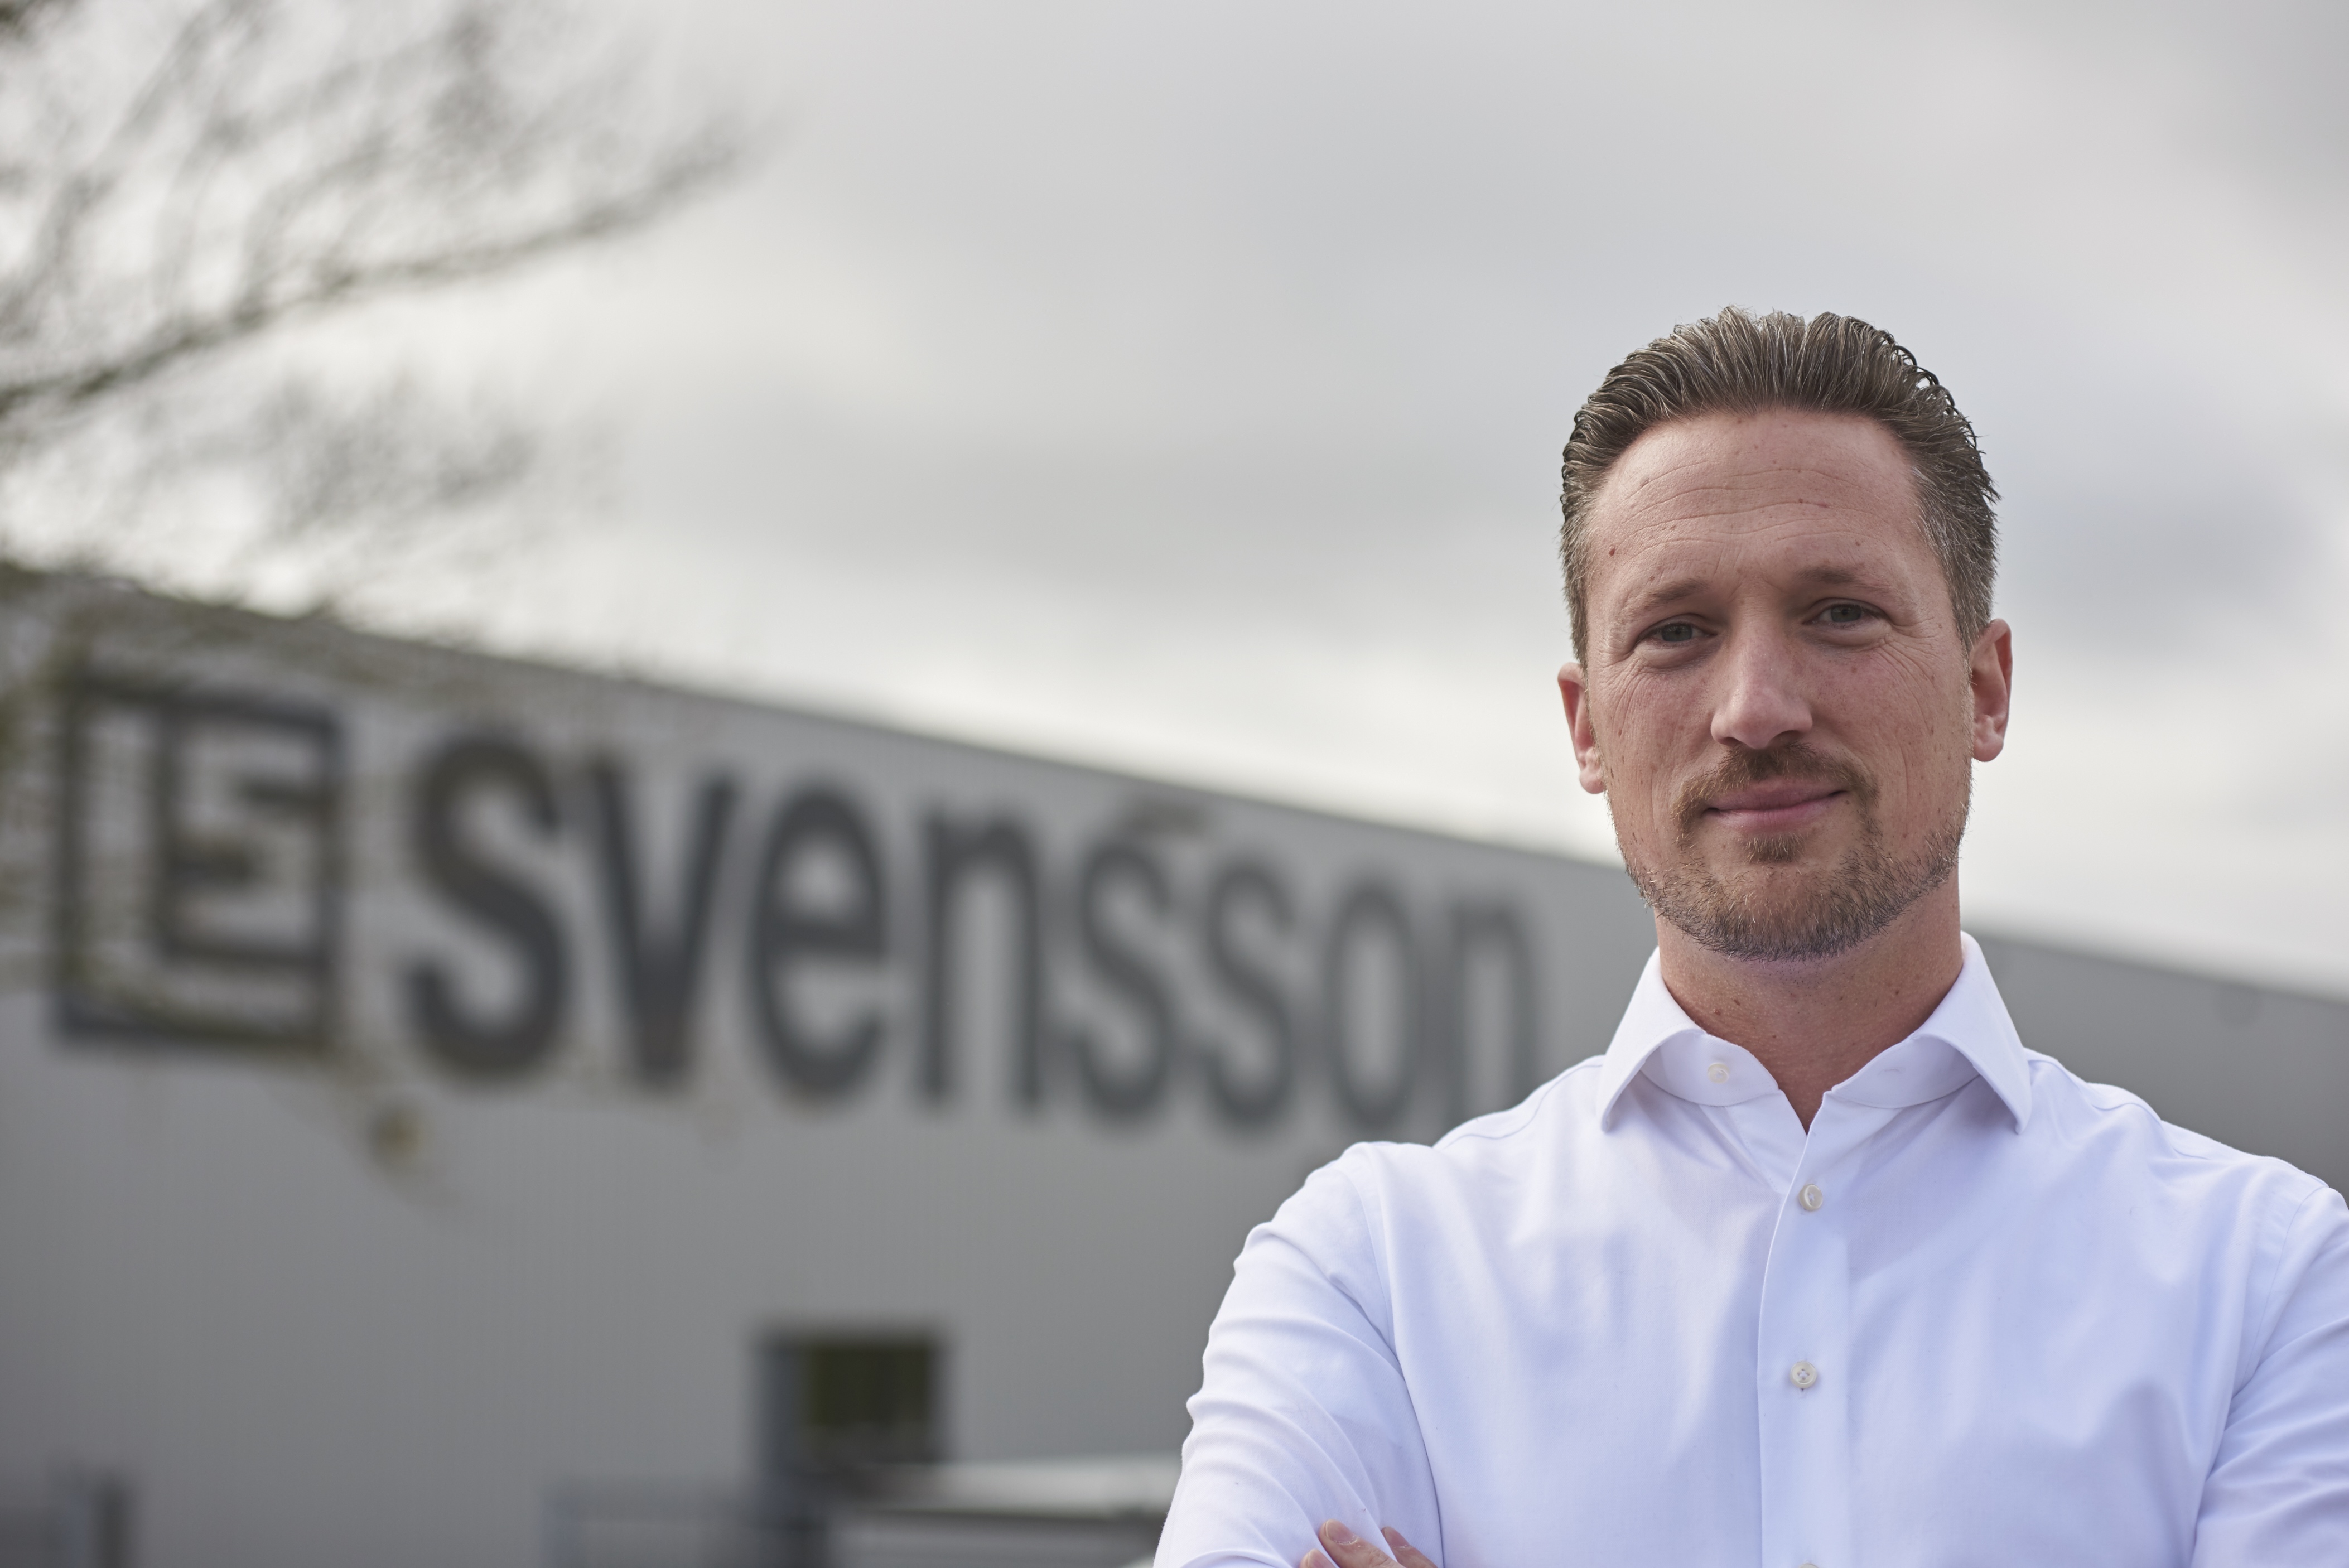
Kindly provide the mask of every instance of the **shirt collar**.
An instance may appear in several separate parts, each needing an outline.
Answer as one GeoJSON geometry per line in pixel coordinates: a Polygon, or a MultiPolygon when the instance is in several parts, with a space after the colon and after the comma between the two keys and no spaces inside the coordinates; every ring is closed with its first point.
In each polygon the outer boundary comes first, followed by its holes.
{"type": "MultiPolygon", "coordinates": [[[[1872,1107],[1899,1108],[1941,1098],[1978,1075],[2005,1104],[2018,1132],[2028,1123],[2032,1105],[2029,1061],[1977,943],[1961,934],[1964,959],[1960,975],[1927,1020],[1910,1037],[1883,1052],[1828,1094],[1833,1098],[1872,1107]]],[[[1671,1093],[1703,1104],[1730,1106],[1778,1091],[1776,1084],[1758,1060],[1742,1047],[1711,1036],[1691,1020],[1661,979],[1660,953],[1651,954],[1602,1063],[1599,1115],[1602,1130],[1612,1128],[1619,1103],[1634,1078],[1644,1074],[1671,1093]]]]}

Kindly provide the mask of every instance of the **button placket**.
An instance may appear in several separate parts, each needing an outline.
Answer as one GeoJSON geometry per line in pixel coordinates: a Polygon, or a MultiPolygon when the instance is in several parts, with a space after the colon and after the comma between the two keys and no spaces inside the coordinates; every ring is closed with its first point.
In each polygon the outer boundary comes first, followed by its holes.
{"type": "Polygon", "coordinates": [[[1765,1267],[1756,1336],[1764,1563],[1850,1563],[1854,1476],[1848,1419],[1853,1368],[1849,1339],[1849,1264],[1842,1210],[1828,1205],[1828,1192],[1848,1188],[1848,1158],[1884,1118],[1830,1100],[1820,1109],[1785,1185],[1765,1267]]]}

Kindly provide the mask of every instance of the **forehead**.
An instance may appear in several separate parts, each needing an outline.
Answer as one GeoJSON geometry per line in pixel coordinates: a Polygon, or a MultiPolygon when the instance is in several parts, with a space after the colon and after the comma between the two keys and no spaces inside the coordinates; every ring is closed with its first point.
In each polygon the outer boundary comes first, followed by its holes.
{"type": "Polygon", "coordinates": [[[1921,568],[1938,577],[1940,570],[1921,525],[1915,480],[1903,449],[1890,431],[1867,417],[1768,410],[1750,415],[1715,414],[1666,423],[1648,431],[1617,461],[1593,500],[1587,539],[1587,594],[1593,611],[1649,590],[1661,579],[1839,574],[1906,583],[1921,568]]]}

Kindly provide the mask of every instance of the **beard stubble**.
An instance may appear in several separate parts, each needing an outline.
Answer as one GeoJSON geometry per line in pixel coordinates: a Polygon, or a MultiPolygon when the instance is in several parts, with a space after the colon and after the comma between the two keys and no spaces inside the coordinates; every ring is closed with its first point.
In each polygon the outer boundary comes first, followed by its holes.
{"type": "Polygon", "coordinates": [[[1825,757],[1798,742],[1765,750],[1735,749],[1710,772],[1682,787],[1673,799],[1674,852],[1671,865],[1644,864],[1618,829],[1627,871],[1651,910],[1701,944],[1727,957],[1764,961],[1813,961],[1838,955],[1873,936],[1943,882],[1955,869],[1969,807],[1970,785],[1956,811],[1913,855],[1899,857],[1887,841],[1877,810],[1878,792],[1873,775],[1855,760],[1825,757]],[[1859,840],[1837,861],[1805,873],[1775,870],[1799,861],[1812,835],[1807,831],[1764,836],[1746,841],[1745,864],[1723,873],[1703,863],[1696,840],[1708,799],[1779,779],[1826,784],[1846,793],[1858,818],[1859,840]]]}

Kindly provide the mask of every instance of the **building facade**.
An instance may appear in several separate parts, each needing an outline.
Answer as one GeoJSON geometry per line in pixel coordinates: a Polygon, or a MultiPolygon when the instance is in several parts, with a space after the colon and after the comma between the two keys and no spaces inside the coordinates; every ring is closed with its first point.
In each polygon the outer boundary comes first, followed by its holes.
{"type": "MultiPolygon", "coordinates": [[[[550,1498],[600,1482],[732,1484],[757,1470],[778,1345],[922,1346],[929,1449],[965,1460],[1172,1453],[1231,1256],[1304,1173],[1358,1137],[1432,1138],[1604,1047],[1652,938],[1619,871],[973,748],[841,720],[170,602],[80,578],[13,577],[0,597],[0,1479],[104,1472],[135,1497],[139,1562],[171,1568],[543,1562],[550,1498]]],[[[2216,1137],[2349,1177],[2349,1006],[1982,936],[2028,1042],[2216,1137]]]]}

